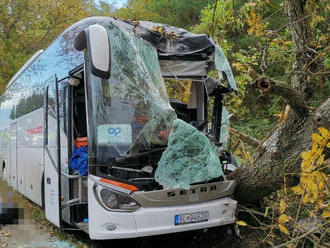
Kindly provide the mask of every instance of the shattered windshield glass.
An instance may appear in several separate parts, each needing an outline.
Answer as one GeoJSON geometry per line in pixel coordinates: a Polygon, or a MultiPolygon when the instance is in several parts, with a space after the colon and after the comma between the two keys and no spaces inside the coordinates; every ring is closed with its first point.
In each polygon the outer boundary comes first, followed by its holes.
{"type": "Polygon", "coordinates": [[[229,87],[233,90],[238,91],[235,81],[231,68],[227,59],[225,55],[221,49],[216,43],[215,45],[215,65],[216,69],[220,72],[224,72],[226,75],[228,81],[229,87]]]}
{"type": "Polygon", "coordinates": [[[223,173],[219,158],[217,147],[202,133],[194,127],[179,119],[175,119],[172,130],[169,137],[169,143],[167,148],[164,152],[158,164],[155,176],[156,181],[157,181],[166,188],[189,188],[190,184],[200,182],[204,182],[223,175],[223,173]]]}
{"type": "Polygon", "coordinates": [[[127,31],[116,27],[109,27],[109,35],[111,51],[111,75],[109,80],[104,80],[92,75],[91,93],[92,109],[90,116],[92,120],[92,138],[94,138],[93,147],[89,150],[91,157],[117,157],[124,156],[129,153],[138,153],[149,147],[166,145],[168,134],[172,125],[173,121],[176,117],[175,112],[170,105],[161,73],[156,49],[143,40],[135,37],[133,33],[127,31]]]}

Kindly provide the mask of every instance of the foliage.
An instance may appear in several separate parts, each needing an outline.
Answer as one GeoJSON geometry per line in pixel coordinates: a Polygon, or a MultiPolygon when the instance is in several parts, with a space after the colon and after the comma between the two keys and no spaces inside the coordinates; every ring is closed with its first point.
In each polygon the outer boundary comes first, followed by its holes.
{"type": "Polygon", "coordinates": [[[329,155],[330,149],[330,130],[320,127],[318,133],[314,133],[311,137],[313,142],[309,150],[301,153],[302,160],[301,165],[301,172],[296,174],[287,174],[284,179],[284,184],[283,189],[265,198],[266,206],[263,213],[257,209],[251,209],[241,206],[239,211],[249,213],[253,218],[243,217],[247,221],[240,220],[235,223],[240,226],[252,228],[260,231],[264,233],[264,237],[262,241],[265,245],[273,247],[287,247],[291,248],[304,247],[328,247],[330,240],[330,206],[329,202],[330,196],[330,159],[329,155]],[[299,175],[299,183],[295,186],[287,186],[287,182],[296,180],[299,175]]]}
{"type": "Polygon", "coordinates": [[[67,27],[71,24],[89,15],[88,11],[90,4],[88,1],[78,0],[60,0],[56,1],[48,0],[22,0],[18,1],[12,0],[0,1],[0,94],[4,89],[10,79],[33,53],[48,46],[51,41],[56,37],[67,27]]]}
{"type": "MultiPolygon", "coordinates": [[[[201,10],[201,22],[193,27],[193,31],[211,35],[220,45],[224,50],[231,63],[238,87],[238,95],[227,97],[224,102],[228,110],[234,114],[238,122],[234,122],[234,128],[262,140],[267,136],[279,120],[275,117],[282,115],[286,102],[278,96],[266,95],[261,97],[252,84],[254,72],[285,82],[289,82],[293,73],[292,65],[295,60],[288,21],[283,1],[267,0],[268,1],[258,0],[248,1],[240,0],[238,1],[216,1],[201,10]]],[[[310,106],[316,107],[327,98],[330,87],[330,81],[327,76],[329,69],[328,57],[329,53],[329,45],[325,39],[329,14],[329,3],[323,1],[308,1],[305,12],[313,16],[310,20],[314,35],[313,45],[317,50],[315,65],[323,65],[310,73],[312,97],[309,102],[310,106]]],[[[243,149],[237,149],[236,155],[243,157],[243,149]]],[[[232,137],[232,143],[236,144],[236,138],[232,137]]],[[[254,149],[248,149],[251,153],[254,149]]]]}
{"type": "MultiPolygon", "coordinates": [[[[330,219],[330,207],[329,203],[330,195],[330,179],[329,170],[330,168],[329,157],[327,162],[325,159],[327,152],[326,150],[330,148],[330,131],[324,128],[319,128],[319,134],[315,133],[312,136],[313,143],[311,149],[301,154],[303,160],[301,164],[300,181],[298,185],[291,188],[284,187],[284,190],[277,193],[277,198],[268,202],[273,214],[272,218],[273,222],[268,227],[270,230],[265,239],[266,242],[273,245],[289,241],[287,247],[302,247],[307,242],[314,244],[324,245],[330,241],[329,229],[330,219]],[[309,233],[312,229],[314,231],[309,233]]],[[[287,176],[292,178],[292,175],[287,176]]]]}
{"type": "Polygon", "coordinates": [[[165,0],[160,1],[158,0],[130,0],[125,8],[119,9],[115,14],[120,17],[125,19],[140,20],[151,20],[155,22],[167,23],[168,24],[185,28],[188,28],[194,24],[199,22],[200,10],[204,8],[208,4],[212,2],[212,0],[196,0],[192,1],[188,0],[165,0]]]}
{"type": "Polygon", "coordinates": [[[44,100],[44,96],[41,94],[35,94],[37,93],[33,94],[27,98],[21,98],[17,105],[11,110],[10,114],[10,118],[13,119],[18,118],[30,112],[32,108],[33,109],[38,109],[42,107],[43,105],[44,100]]]}
{"type": "Polygon", "coordinates": [[[186,104],[189,102],[190,90],[191,85],[191,81],[182,81],[174,80],[167,79],[165,82],[168,96],[171,98],[179,99],[181,101],[186,104]]]}
{"type": "MultiPolygon", "coordinates": [[[[250,68],[257,69],[261,53],[260,51],[262,46],[260,38],[254,36],[252,30],[256,30],[260,28],[252,26],[256,24],[256,20],[260,21],[261,17],[256,13],[256,9],[262,8],[251,2],[237,1],[218,1],[216,9],[214,4],[206,6],[201,12],[201,23],[194,26],[194,31],[197,32],[211,34],[224,50],[227,56],[232,63],[232,67],[234,71],[235,78],[239,88],[238,95],[227,97],[225,101],[226,106],[230,112],[234,113],[239,122],[235,124],[235,128],[239,127],[240,131],[247,133],[258,138],[262,139],[271,128],[275,119],[271,114],[267,114],[268,112],[265,107],[259,108],[256,102],[256,97],[248,98],[252,94],[249,94],[249,86],[252,80],[249,71],[250,68]],[[253,128],[247,128],[254,122],[261,122],[271,123],[271,125],[258,125],[253,128]],[[250,112],[252,107],[257,109],[251,117],[250,112]],[[264,127],[269,127],[266,131],[264,127]]],[[[276,112],[280,111],[281,106],[277,106],[276,112]]],[[[237,155],[243,153],[238,151],[237,155]]]]}
{"type": "Polygon", "coordinates": [[[226,38],[234,33],[239,33],[241,28],[243,28],[244,24],[239,18],[236,18],[236,13],[233,11],[234,7],[234,1],[217,1],[216,7],[214,3],[208,5],[203,9],[201,11],[201,23],[194,26],[193,31],[199,33],[206,33],[211,35],[216,38],[224,50],[228,50],[229,44],[226,44],[226,38]]]}

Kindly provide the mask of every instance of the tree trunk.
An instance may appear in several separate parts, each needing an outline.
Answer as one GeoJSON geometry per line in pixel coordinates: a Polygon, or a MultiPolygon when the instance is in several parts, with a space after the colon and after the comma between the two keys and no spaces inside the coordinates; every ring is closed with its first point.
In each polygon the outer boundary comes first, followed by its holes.
{"type": "MultiPolygon", "coordinates": [[[[259,81],[259,87],[275,87],[268,93],[280,95],[285,98],[290,106],[290,111],[286,120],[279,123],[266,140],[262,143],[253,156],[254,162],[253,166],[249,165],[242,166],[232,173],[229,178],[238,179],[238,185],[235,193],[240,202],[257,202],[265,196],[281,188],[283,184],[284,175],[288,173],[296,173],[300,171],[301,156],[301,152],[309,149],[311,142],[311,135],[315,130],[318,125],[330,128],[330,98],[313,111],[305,104],[308,104],[308,97],[307,90],[310,84],[307,74],[302,72],[309,67],[314,56],[313,51],[310,47],[311,40],[311,35],[308,18],[304,12],[304,1],[300,0],[285,0],[286,10],[289,18],[294,51],[296,59],[292,67],[292,75],[290,81],[290,85],[282,85],[269,81],[259,81]],[[270,83],[269,86],[261,83],[266,82],[270,83]]],[[[295,183],[292,180],[288,183],[295,183]]]]}
{"type": "MultiPolygon", "coordinates": [[[[321,126],[330,128],[330,97],[318,109],[304,118],[291,111],[288,118],[284,123],[280,124],[262,144],[253,156],[254,162],[253,166],[247,165],[240,167],[231,174],[230,178],[238,180],[238,185],[235,193],[240,202],[257,202],[265,196],[278,189],[282,186],[285,173],[296,173],[300,171],[301,156],[301,152],[310,148],[311,140],[311,135],[315,130],[317,126],[321,126]]],[[[294,181],[290,181],[287,183],[294,183],[294,181]]]]}

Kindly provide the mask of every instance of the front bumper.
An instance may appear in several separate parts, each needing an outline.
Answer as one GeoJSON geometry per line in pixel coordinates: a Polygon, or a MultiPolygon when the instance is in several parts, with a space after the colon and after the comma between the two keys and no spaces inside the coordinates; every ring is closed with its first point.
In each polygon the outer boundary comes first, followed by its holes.
{"type": "Polygon", "coordinates": [[[182,206],[160,207],[152,207],[148,208],[142,207],[134,212],[113,212],[105,210],[94,198],[93,190],[89,190],[89,234],[91,239],[99,240],[131,238],[173,233],[206,228],[230,224],[235,222],[235,213],[237,202],[228,197],[201,203],[191,204],[182,206]],[[209,220],[204,222],[180,225],[174,225],[174,215],[201,212],[203,211],[209,211],[209,220]],[[116,225],[115,230],[110,231],[107,227],[116,225]]]}

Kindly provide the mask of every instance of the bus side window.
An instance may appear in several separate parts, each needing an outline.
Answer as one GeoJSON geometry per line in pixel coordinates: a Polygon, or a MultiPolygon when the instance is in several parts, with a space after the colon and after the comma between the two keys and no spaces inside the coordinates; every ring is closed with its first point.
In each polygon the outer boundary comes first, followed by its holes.
{"type": "Polygon", "coordinates": [[[111,95],[110,84],[108,80],[102,79],[101,83],[102,85],[103,97],[103,101],[104,105],[109,106],[111,106],[111,95]]]}
{"type": "Polygon", "coordinates": [[[69,87],[67,83],[67,81],[59,83],[58,87],[59,95],[59,108],[60,126],[62,130],[63,130],[66,135],[67,133],[67,113],[68,105],[67,107],[68,91],[69,87]]]}
{"type": "Polygon", "coordinates": [[[73,93],[72,94],[73,98],[72,107],[72,117],[73,133],[73,137],[74,139],[78,137],[87,137],[87,133],[86,104],[85,99],[84,80],[83,73],[79,74],[81,75],[76,75],[77,78],[80,78],[80,82],[77,86],[73,86],[72,89],[73,93]]]}

